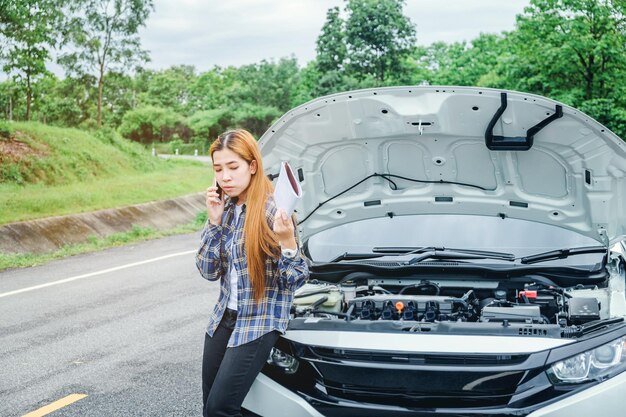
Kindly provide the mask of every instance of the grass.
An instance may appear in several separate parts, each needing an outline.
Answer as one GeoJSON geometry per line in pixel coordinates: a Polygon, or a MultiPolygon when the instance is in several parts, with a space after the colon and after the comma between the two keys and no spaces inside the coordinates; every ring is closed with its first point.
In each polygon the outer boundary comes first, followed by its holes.
{"type": "Polygon", "coordinates": [[[0,225],[20,221],[52,216],[78,213],[172,198],[206,189],[212,182],[212,170],[199,162],[178,159],[164,160],[153,157],[142,145],[123,139],[113,131],[103,130],[93,133],[73,129],[53,127],[35,123],[12,123],[11,127],[13,142],[5,137],[5,145],[28,146],[29,151],[18,157],[0,154],[0,225]]]}
{"type": "Polygon", "coordinates": [[[13,184],[0,184],[0,224],[8,223],[45,217],[78,213],[172,198],[191,193],[202,191],[212,183],[212,171],[205,165],[178,160],[169,160],[165,170],[147,173],[134,173],[85,182],[50,186],[43,184],[31,184],[24,186],[13,184]]]}
{"type": "MultiPolygon", "coordinates": [[[[141,145],[122,138],[114,131],[103,129],[91,133],[75,129],[54,127],[36,123],[5,123],[0,126],[0,225],[20,221],[60,215],[72,214],[172,198],[206,189],[213,181],[212,170],[204,164],[187,160],[155,158],[141,145]]],[[[86,243],[68,245],[54,252],[43,254],[22,254],[0,253],[0,269],[35,266],[52,260],[74,255],[171,235],[198,231],[206,220],[206,212],[199,214],[194,222],[165,231],[135,226],[128,232],[114,234],[104,238],[91,236],[86,243]]]]}
{"type": "Polygon", "coordinates": [[[4,138],[4,146],[18,150],[20,155],[0,154],[0,182],[22,185],[40,183],[48,185],[58,185],[104,178],[129,173],[158,171],[163,168],[163,161],[153,157],[141,145],[122,138],[112,130],[104,129],[94,132],[89,132],[71,128],[61,128],[28,121],[28,123],[11,123],[12,134],[10,138],[4,138]]]}
{"type": "Polygon", "coordinates": [[[49,261],[79,254],[92,252],[123,245],[179,234],[196,232],[200,230],[206,221],[207,216],[206,212],[201,212],[196,216],[195,220],[185,225],[164,231],[160,231],[150,228],[143,228],[135,225],[130,231],[126,232],[113,234],[104,238],[90,237],[88,243],[67,245],[57,251],[43,254],[12,254],[0,253],[0,271],[9,268],[20,268],[36,266],[49,262],[49,261]]]}

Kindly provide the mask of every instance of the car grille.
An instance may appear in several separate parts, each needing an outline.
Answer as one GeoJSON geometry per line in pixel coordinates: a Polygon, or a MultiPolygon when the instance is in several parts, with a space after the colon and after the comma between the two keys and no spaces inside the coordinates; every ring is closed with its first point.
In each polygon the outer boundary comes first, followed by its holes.
{"type": "Polygon", "coordinates": [[[526,355],[423,355],[392,352],[386,353],[376,353],[361,351],[350,351],[315,347],[306,359],[319,372],[318,386],[323,386],[328,395],[337,399],[374,404],[426,408],[438,407],[453,408],[506,406],[525,375],[525,370],[516,369],[515,365],[525,362],[526,355]]]}
{"type": "Polygon", "coordinates": [[[317,347],[309,349],[320,358],[331,360],[334,359],[343,359],[345,360],[384,363],[401,363],[427,365],[497,366],[518,364],[523,362],[529,357],[526,355],[448,355],[426,354],[410,354],[402,352],[394,353],[378,353],[367,351],[350,350],[317,347]]]}
{"type": "Polygon", "coordinates": [[[359,386],[344,385],[340,387],[334,387],[331,385],[326,385],[325,387],[328,394],[334,397],[357,402],[384,405],[388,405],[412,408],[418,407],[423,408],[459,408],[488,407],[505,406],[509,401],[512,395],[501,395],[489,394],[466,396],[456,393],[452,393],[448,395],[439,395],[429,392],[402,390],[371,388],[366,388],[359,386]]]}

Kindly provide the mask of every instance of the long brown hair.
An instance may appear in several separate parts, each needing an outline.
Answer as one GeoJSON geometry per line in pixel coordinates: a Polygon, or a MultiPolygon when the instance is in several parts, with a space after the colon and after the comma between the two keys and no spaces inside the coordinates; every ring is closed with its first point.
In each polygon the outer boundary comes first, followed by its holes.
{"type": "Polygon", "coordinates": [[[276,235],[269,226],[266,219],[266,202],[269,194],[273,192],[273,186],[264,173],[261,154],[257,143],[252,134],[245,130],[240,129],[225,132],[212,143],[210,150],[211,158],[215,152],[226,148],[236,153],[249,164],[256,160],[257,170],[252,176],[247,189],[246,204],[246,214],[244,227],[245,247],[249,275],[252,283],[255,298],[258,302],[263,296],[265,285],[265,262],[268,257],[278,257],[280,252],[276,235]]]}

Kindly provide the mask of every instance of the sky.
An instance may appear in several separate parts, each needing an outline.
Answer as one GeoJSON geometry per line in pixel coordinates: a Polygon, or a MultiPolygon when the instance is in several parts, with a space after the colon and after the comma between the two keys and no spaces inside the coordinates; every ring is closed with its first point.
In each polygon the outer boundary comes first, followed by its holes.
{"type": "MultiPolygon", "coordinates": [[[[236,66],[294,55],[302,67],[315,57],[315,42],[324,23],[327,9],[338,5],[342,10],[345,5],[345,0],[154,0],[155,9],[140,32],[143,48],[149,50],[152,61],[144,66],[154,69],[163,69],[173,65],[190,64],[202,72],[217,66],[236,66]]],[[[515,16],[523,11],[529,0],[407,0],[404,12],[417,27],[417,44],[428,45],[436,41],[452,42],[459,41],[470,41],[481,33],[498,33],[515,29],[515,16]]]]}

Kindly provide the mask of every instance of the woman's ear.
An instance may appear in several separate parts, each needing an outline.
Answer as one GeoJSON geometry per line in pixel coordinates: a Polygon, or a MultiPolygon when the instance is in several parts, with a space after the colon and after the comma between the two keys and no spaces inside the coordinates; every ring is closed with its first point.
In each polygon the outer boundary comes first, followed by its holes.
{"type": "Polygon", "coordinates": [[[257,169],[257,162],[256,160],[252,160],[250,164],[250,171],[253,176],[256,173],[257,169]]]}

